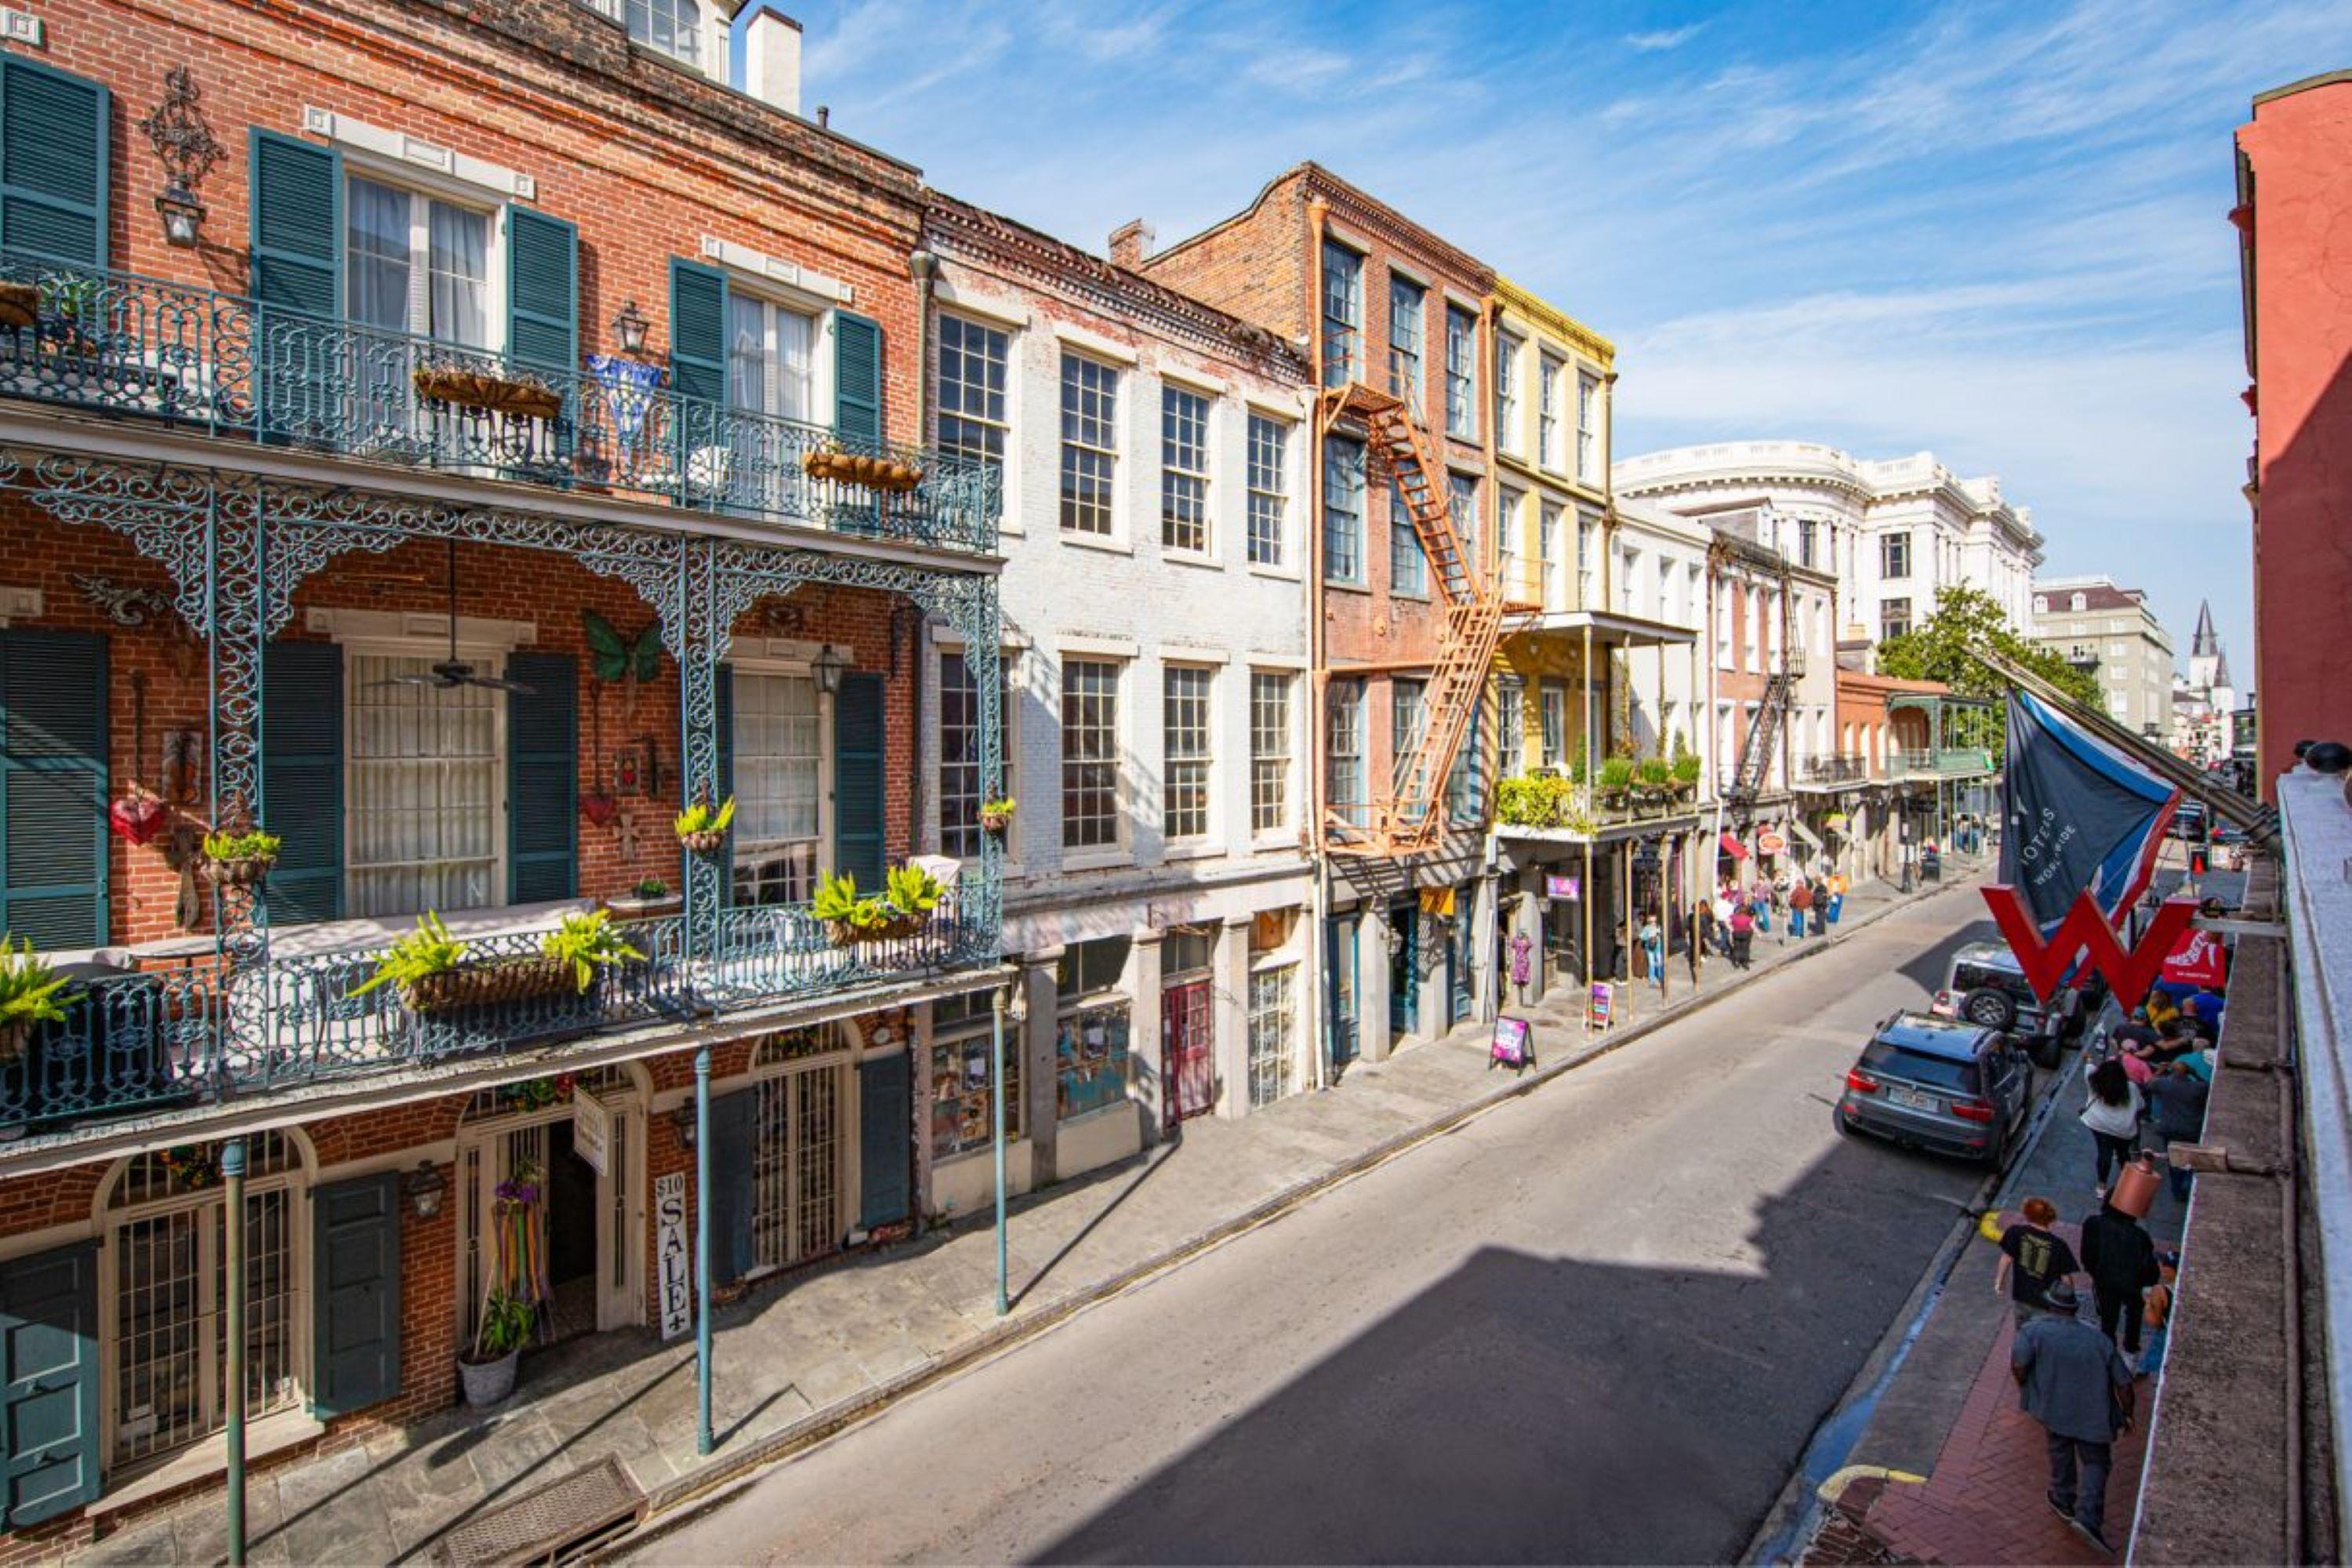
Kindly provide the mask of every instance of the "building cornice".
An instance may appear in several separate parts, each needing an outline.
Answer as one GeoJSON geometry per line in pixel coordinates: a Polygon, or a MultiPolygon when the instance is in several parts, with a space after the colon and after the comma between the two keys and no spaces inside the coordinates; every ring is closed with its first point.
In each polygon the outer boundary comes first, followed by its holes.
{"type": "Polygon", "coordinates": [[[1504,309],[1526,319],[1530,325],[1598,361],[1604,369],[1613,367],[1616,344],[1504,275],[1496,273],[1494,284],[1494,294],[1504,309]]]}

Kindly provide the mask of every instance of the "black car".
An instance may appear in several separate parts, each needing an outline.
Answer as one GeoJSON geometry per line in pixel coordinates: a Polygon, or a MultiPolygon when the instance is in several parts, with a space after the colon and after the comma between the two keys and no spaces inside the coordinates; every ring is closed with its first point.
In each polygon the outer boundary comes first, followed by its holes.
{"type": "Polygon", "coordinates": [[[1845,1077],[1844,1089],[1833,1110],[1833,1123],[1840,1134],[1874,1136],[1914,1148],[2000,1165],[2022,1132],[2031,1105],[2033,1068],[2016,1036],[1965,1021],[1903,1012],[1882,1024],[1845,1077]]]}

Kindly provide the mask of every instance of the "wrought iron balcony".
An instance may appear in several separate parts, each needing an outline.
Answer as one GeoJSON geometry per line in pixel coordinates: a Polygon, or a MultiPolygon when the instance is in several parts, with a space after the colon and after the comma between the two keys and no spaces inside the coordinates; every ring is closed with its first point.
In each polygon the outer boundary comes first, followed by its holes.
{"type": "Polygon", "coordinates": [[[1888,773],[1893,778],[1949,778],[1979,776],[1992,773],[1994,766],[1990,750],[1980,747],[1950,747],[1930,750],[1903,750],[1891,755],[1888,773]]]}
{"type": "Polygon", "coordinates": [[[0,252],[0,395],[131,416],[203,432],[449,472],[659,501],[701,512],[958,550],[992,552],[1001,501],[998,470],[984,462],[895,443],[848,440],[822,426],[678,395],[657,365],[604,355],[572,368],[531,364],[484,350],[280,310],[244,298],[120,272],[69,268],[0,252]]]}
{"type": "MultiPolygon", "coordinates": [[[[997,954],[996,901],[969,866],[919,935],[839,945],[803,905],[731,909],[721,914],[715,952],[689,953],[687,921],[679,915],[626,922],[617,928],[646,960],[602,971],[587,990],[534,987],[426,1005],[389,984],[360,991],[375,972],[383,945],[276,957],[247,968],[130,973],[73,983],[64,1021],[36,1026],[11,1058],[0,1058],[0,1137],[40,1135],[124,1115],[197,1109],[295,1086],[503,1055],[611,1032],[708,1019],[992,962],[997,954]]],[[[537,931],[465,937],[467,968],[539,956],[537,931]]]]}
{"type": "Polygon", "coordinates": [[[1864,782],[1869,778],[1868,758],[1861,753],[1823,753],[1806,756],[1799,763],[1798,780],[1800,784],[1853,784],[1864,782]]]}

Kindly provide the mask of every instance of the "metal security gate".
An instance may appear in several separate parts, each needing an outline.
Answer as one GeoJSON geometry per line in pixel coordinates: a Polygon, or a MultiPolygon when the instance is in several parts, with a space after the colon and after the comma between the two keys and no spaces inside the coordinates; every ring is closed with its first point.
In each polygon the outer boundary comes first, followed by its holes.
{"type": "Polygon", "coordinates": [[[1163,1056],[1167,1088],[1166,1120],[1171,1129],[1183,1120],[1211,1112],[1215,1101],[1213,994],[1213,981],[1203,978],[1167,986],[1162,992],[1163,1056]]]}
{"type": "Polygon", "coordinates": [[[1249,1031],[1250,1102],[1253,1108],[1265,1107],[1293,1092],[1297,965],[1288,964],[1255,973],[1251,977],[1249,1031]]]}
{"type": "Polygon", "coordinates": [[[845,1066],[835,1065],[797,1070],[763,1079],[758,1084],[757,1138],[753,1159],[753,1268],[761,1270],[781,1268],[826,1255],[836,1249],[843,1232],[845,1066]]]}

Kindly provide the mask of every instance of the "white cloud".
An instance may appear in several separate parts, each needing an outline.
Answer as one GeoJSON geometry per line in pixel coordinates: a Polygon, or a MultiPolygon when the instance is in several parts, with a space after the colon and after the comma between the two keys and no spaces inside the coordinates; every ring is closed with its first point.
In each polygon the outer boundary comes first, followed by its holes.
{"type": "Polygon", "coordinates": [[[1634,33],[1625,36],[1622,41],[1630,49],[1643,53],[1669,51],[1679,47],[1699,35],[1705,28],[1705,23],[1693,23],[1679,27],[1634,33]]]}

